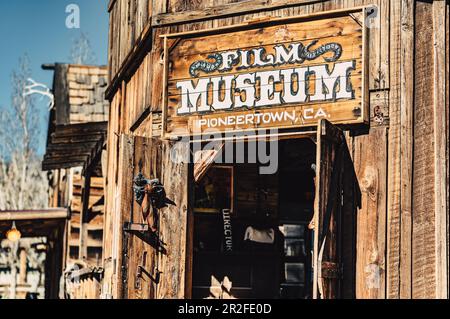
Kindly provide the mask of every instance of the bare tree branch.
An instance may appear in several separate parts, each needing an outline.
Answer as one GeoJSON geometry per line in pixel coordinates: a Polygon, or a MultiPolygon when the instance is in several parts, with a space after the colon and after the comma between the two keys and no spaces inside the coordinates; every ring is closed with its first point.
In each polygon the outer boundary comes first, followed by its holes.
{"type": "MultiPolygon", "coordinates": [[[[39,114],[43,113],[34,102],[31,91],[37,88],[43,88],[43,85],[31,80],[31,72],[28,60],[26,56],[19,61],[19,66],[11,75],[12,84],[11,107],[3,110],[0,115],[0,209],[35,209],[48,207],[48,185],[46,174],[41,171],[41,162],[37,155],[38,144],[43,141],[42,128],[39,114]]],[[[44,93],[51,93],[43,89],[44,93]]]]}
{"type": "Polygon", "coordinates": [[[82,65],[92,65],[96,64],[96,55],[92,49],[90,41],[86,33],[81,32],[80,36],[72,41],[73,42],[69,59],[72,63],[82,65]]]}
{"type": "Polygon", "coordinates": [[[35,94],[48,97],[50,101],[49,104],[49,109],[51,109],[54,105],[54,96],[50,89],[45,85],[37,82],[30,78],[26,79],[30,84],[26,86],[25,87],[23,95],[24,97],[29,96],[35,94]]]}

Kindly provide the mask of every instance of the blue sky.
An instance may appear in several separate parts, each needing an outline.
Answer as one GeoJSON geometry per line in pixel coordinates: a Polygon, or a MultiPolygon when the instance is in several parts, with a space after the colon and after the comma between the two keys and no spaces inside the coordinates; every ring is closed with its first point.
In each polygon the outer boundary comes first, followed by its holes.
{"type": "MultiPolygon", "coordinates": [[[[69,62],[69,58],[73,40],[79,36],[81,32],[85,33],[88,37],[96,57],[96,64],[107,65],[108,23],[107,0],[18,0],[10,1],[0,0],[0,37],[2,45],[0,51],[0,108],[10,106],[11,90],[10,75],[13,69],[18,67],[18,59],[26,53],[30,60],[33,79],[51,87],[53,72],[41,70],[41,65],[45,63],[64,62],[69,62]],[[65,24],[68,14],[65,7],[70,4],[77,4],[80,9],[80,29],[68,29],[65,24]]],[[[46,109],[47,100],[40,102],[44,113],[46,109]]],[[[45,145],[39,145],[40,154],[44,149],[45,145]]],[[[46,141],[44,136],[42,141],[46,141]]]]}

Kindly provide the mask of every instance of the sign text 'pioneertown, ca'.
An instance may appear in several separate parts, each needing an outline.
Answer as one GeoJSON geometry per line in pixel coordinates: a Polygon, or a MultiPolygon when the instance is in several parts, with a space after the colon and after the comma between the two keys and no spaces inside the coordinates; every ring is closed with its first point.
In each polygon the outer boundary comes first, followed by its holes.
{"type": "Polygon", "coordinates": [[[353,124],[366,122],[366,77],[365,29],[353,14],[342,14],[335,16],[324,16],[286,21],[280,19],[271,24],[257,28],[210,33],[167,36],[166,43],[168,55],[165,112],[165,129],[167,134],[180,136],[201,134],[207,132],[241,131],[268,128],[285,128],[313,126],[322,118],[341,124],[353,124]]]}

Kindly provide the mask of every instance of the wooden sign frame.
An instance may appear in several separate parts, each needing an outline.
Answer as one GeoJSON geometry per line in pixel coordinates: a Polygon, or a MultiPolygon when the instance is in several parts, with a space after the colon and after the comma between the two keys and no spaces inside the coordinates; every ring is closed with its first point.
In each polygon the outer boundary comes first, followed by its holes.
{"type": "MultiPolygon", "coordinates": [[[[362,6],[357,8],[328,11],[304,15],[290,17],[261,19],[245,23],[218,28],[176,33],[162,35],[160,36],[163,40],[163,55],[164,71],[163,75],[162,138],[167,139],[176,139],[182,136],[192,136],[201,135],[203,132],[184,134],[174,134],[168,131],[168,111],[169,89],[169,54],[178,44],[180,40],[192,38],[197,38],[201,36],[220,35],[226,35],[235,32],[260,28],[272,27],[279,24],[289,25],[295,23],[320,19],[340,18],[350,16],[355,22],[361,26],[362,35],[361,62],[361,97],[357,99],[360,103],[360,114],[357,119],[343,122],[330,121],[338,125],[367,125],[369,122],[369,74],[368,70],[369,62],[369,43],[368,38],[369,32],[366,23],[366,13],[368,8],[372,8],[375,6],[362,6]]],[[[276,128],[280,130],[291,129],[297,129],[317,127],[317,120],[315,124],[301,125],[295,125],[284,127],[280,127],[274,126],[269,128],[276,128]]],[[[266,130],[270,127],[264,127],[262,128],[254,128],[234,130],[231,132],[238,132],[266,130]]],[[[293,107],[288,105],[286,108],[293,107]]],[[[278,109],[283,106],[277,106],[278,109]]],[[[232,114],[232,111],[226,111],[232,114]]]]}

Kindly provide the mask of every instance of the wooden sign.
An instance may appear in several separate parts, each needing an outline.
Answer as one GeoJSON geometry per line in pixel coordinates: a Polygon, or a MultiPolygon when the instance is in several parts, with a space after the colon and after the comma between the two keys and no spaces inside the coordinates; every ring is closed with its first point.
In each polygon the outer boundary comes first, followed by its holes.
{"type": "Polygon", "coordinates": [[[165,134],[178,136],[220,132],[230,132],[272,128],[286,128],[315,126],[321,118],[339,124],[359,124],[367,121],[367,59],[363,10],[354,12],[343,12],[295,18],[271,20],[258,27],[240,26],[229,27],[222,30],[211,30],[200,33],[174,34],[165,36],[165,71],[166,81],[163,130],[165,134]]]}

